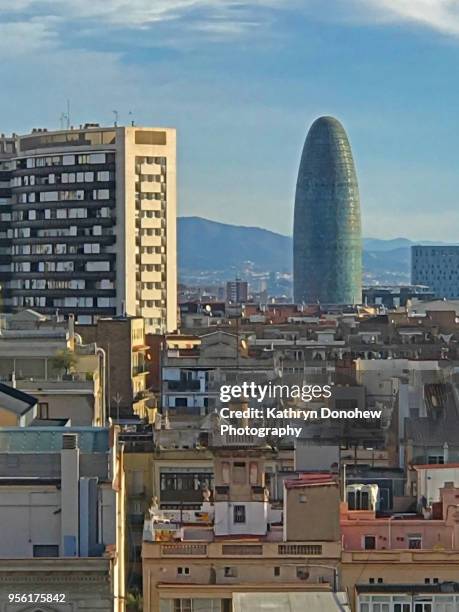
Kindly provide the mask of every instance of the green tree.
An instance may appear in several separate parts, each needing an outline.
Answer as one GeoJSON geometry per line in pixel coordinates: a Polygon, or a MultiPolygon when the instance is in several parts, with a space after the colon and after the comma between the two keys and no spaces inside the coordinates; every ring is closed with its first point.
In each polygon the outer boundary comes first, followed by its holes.
{"type": "Polygon", "coordinates": [[[60,372],[64,371],[66,375],[70,374],[75,367],[77,362],[77,358],[74,352],[73,352],[68,349],[64,349],[57,352],[50,360],[52,368],[57,371],[60,372]]]}

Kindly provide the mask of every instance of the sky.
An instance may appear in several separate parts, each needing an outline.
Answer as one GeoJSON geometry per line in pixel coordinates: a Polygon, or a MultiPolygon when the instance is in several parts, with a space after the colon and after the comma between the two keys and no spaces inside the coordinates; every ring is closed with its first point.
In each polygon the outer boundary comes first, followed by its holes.
{"type": "Polygon", "coordinates": [[[0,0],[0,72],[2,88],[0,99],[1,133],[25,133],[35,127],[58,129],[69,98],[72,124],[95,122],[111,126],[117,110],[119,122],[178,128],[179,215],[197,215],[222,222],[263,227],[284,234],[291,234],[296,177],[303,143],[310,124],[319,115],[334,115],[343,123],[351,142],[359,180],[364,235],[382,238],[400,237],[458,242],[459,226],[459,0],[13,0],[0,0]]]}

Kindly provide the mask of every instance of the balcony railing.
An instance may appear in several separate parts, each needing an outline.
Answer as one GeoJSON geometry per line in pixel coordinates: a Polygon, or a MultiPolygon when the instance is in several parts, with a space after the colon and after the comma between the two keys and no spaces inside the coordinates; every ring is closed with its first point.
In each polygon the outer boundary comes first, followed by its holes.
{"type": "Polygon", "coordinates": [[[165,544],[161,545],[161,552],[162,556],[177,556],[190,555],[207,556],[207,544],[197,544],[179,543],[177,544],[165,544]]]}

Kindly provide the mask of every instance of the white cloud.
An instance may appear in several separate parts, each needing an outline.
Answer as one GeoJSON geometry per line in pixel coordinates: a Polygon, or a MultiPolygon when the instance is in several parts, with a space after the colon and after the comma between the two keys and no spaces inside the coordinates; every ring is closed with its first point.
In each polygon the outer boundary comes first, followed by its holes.
{"type": "Polygon", "coordinates": [[[261,8],[271,8],[288,7],[288,0],[251,0],[244,2],[240,0],[72,0],[18,0],[12,5],[10,0],[0,0],[0,12],[11,14],[32,14],[37,13],[66,18],[79,18],[87,20],[100,20],[107,24],[127,28],[142,28],[155,23],[179,18],[192,11],[203,11],[210,20],[217,18],[232,21],[261,8]]]}
{"type": "MultiPolygon", "coordinates": [[[[376,19],[399,22],[407,22],[425,26],[449,35],[459,35],[459,0],[355,0],[354,5],[358,7],[362,12],[362,16],[372,17],[376,19]]],[[[344,3],[348,0],[340,0],[344,3]]]]}
{"type": "Polygon", "coordinates": [[[32,19],[28,21],[17,21],[0,23],[0,51],[3,57],[20,56],[48,49],[57,45],[57,35],[53,28],[52,20],[44,20],[32,19]]]}
{"type": "MultiPolygon", "coordinates": [[[[406,22],[426,26],[449,35],[459,35],[459,0],[325,0],[264,0],[59,0],[0,0],[0,13],[3,23],[0,29],[1,35],[4,31],[9,41],[16,30],[20,38],[20,32],[26,29],[31,33],[31,47],[38,40],[48,41],[54,34],[59,32],[59,26],[81,20],[85,28],[117,28],[127,30],[147,30],[163,22],[175,23],[185,32],[193,32],[212,38],[232,38],[252,31],[258,26],[269,23],[271,10],[297,11],[299,16],[306,15],[320,19],[369,23],[376,22],[406,22]]],[[[23,43],[23,48],[27,49],[27,43],[23,43]]]]}

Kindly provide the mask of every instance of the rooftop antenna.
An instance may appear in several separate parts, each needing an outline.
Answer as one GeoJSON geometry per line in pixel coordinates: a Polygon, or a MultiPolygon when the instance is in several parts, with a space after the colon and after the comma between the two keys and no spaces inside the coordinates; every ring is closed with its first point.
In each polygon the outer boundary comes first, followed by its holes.
{"type": "Polygon", "coordinates": [[[62,130],[66,129],[69,130],[70,128],[70,101],[71,100],[67,99],[67,112],[62,112],[60,116],[60,129],[62,130]]]}
{"type": "Polygon", "coordinates": [[[119,114],[117,110],[113,110],[112,112],[113,112],[115,118],[114,125],[116,128],[118,124],[118,122],[119,114]]]}
{"type": "Polygon", "coordinates": [[[133,114],[132,111],[129,111],[129,115],[131,126],[133,127],[135,126],[135,122],[133,118],[133,114]]]}

